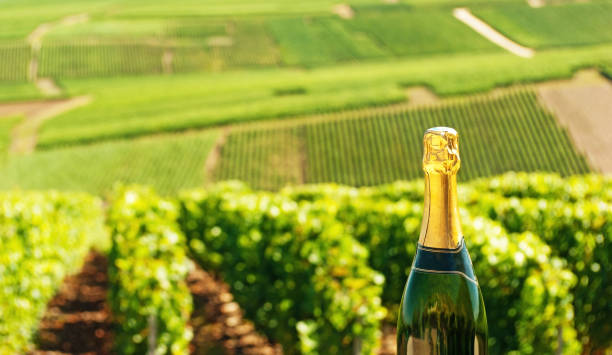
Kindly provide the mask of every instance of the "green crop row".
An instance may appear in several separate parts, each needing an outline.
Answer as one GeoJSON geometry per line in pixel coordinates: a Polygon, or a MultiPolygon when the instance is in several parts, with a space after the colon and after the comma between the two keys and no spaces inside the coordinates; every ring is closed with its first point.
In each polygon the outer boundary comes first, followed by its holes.
{"type": "MultiPolygon", "coordinates": [[[[195,71],[218,71],[227,68],[269,66],[278,64],[278,51],[273,40],[267,33],[264,27],[256,22],[240,22],[234,25],[228,22],[225,27],[232,25],[231,35],[225,33],[199,38],[191,38],[189,34],[195,35],[202,34],[198,27],[171,27],[170,31],[178,31],[181,37],[168,37],[158,34],[151,33],[149,37],[129,38],[124,35],[107,37],[102,31],[94,36],[70,38],[66,36],[43,41],[40,57],[39,75],[60,78],[105,77],[111,76],[190,72],[195,71]]],[[[109,23],[110,28],[121,25],[117,23],[109,23]]],[[[204,34],[208,32],[208,27],[203,27],[204,34]]],[[[27,67],[27,59],[22,64],[27,67]]],[[[99,29],[94,25],[92,30],[99,29]]],[[[215,33],[216,26],[211,30],[215,33]]]]}
{"type": "Polygon", "coordinates": [[[162,56],[165,49],[158,45],[151,45],[144,43],[131,43],[125,42],[119,44],[89,43],[85,42],[81,43],[43,43],[40,54],[39,75],[45,77],[67,78],[74,77],[105,76],[133,74],[156,73],[162,73],[162,56]]]}
{"type": "Polygon", "coordinates": [[[380,293],[384,278],[367,265],[368,250],[354,239],[344,226],[329,215],[326,204],[300,205],[280,195],[244,192],[240,186],[222,185],[210,190],[192,191],[181,198],[181,211],[180,224],[187,236],[192,255],[209,270],[215,270],[230,284],[236,300],[240,303],[248,317],[273,340],[281,343],[285,354],[352,354],[356,348],[363,354],[372,354],[380,339],[379,324],[385,313],[381,305],[380,293]]]}
{"type": "Polygon", "coordinates": [[[601,199],[607,202],[612,202],[612,179],[596,175],[592,175],[576,176],[564,178],[556,174],[534,174],[509,172],[503,175],[497,176],[492,178],[475,181],[471,184],[476,190],[482,193],[487,192],[498,194],[504,197],[528,198],[552,200],[561,200],[574,203],[586,200],[597,199],[601,199]]]}
{"type": "Polygon", "coordinates": [[[26,81],[28,77],[28,72],[31,56],[31,50],[29,45],[24,42],[12,42],[8,43],[0,43],[0,81],[26,81]]]}
{"type": "MultiPolygon", "coordinates": [[[[189,134],[170,135],[141,139],[112,141],[95,144],[60,148],[48,151],[36,151],[31,154],[19,156],[13,155],[1,160],[0,189],[20,188],[25,189],[55,189],[73,191],[84,191],[104,197],[117,182],[128,184],[141,184],[153,186],[162,195],[173,195],[181,189],[202,186],[208,179],[205,167],[206,160],[212,150],[219,131],[212,130],[189,134]]],[[[6,131],[7,139],[10,132],[6,131]]]]}
{"type": "Polygon", "coordinates": [[[221,161],[216,173],[217,180],[236,179],[246,181],[257,188],[277,189],[287,184],[330,182],[330,181],[358,186],[387,183],[400,179],[413,179],[423,175],[420,168],[422,132],[429,127],[441,125],[456,127],[462,134],[462,155],[469,163],[462,168],[459,176],[467,180],[497,174],[507,171],[549,171],[567,175],[584,173],[590,171],[584,157],[574,150],[566,131],[557,124],[553,116],[539,105],[534,92],[521,90],[493,98],[483,97],[416,109],[405,109],[393,111],[375,110],[355,113],[356,118],[332,117],[328,120],[279,128],[260,128],[256,126],[250,130],[239,130],[229,135],[221,151],[221,161]],[[286,161],[297,162],[290,165],[286,161]]]}
{"type": "Polygon", "coordinates": [[[103,224],[104,218],[101,201],[96,198],[81,194],[63,194],[52,192],[2,192],[0,196],[0,288],[2,295],[0,302],[0,354],[24,354],[29,349],[31,340],[46,307],[60,285],[64,277],[78,270],[90,248],[94,246],[99,247],[108,244],[103,224]]]}
{"type": "Polygon", "coordinates": [[[109,214],[109,222],[113,242],[109,258],[110,263],[109,278],[111,283],[110,302],[114,315],[116,327],[114,342],[117,353],[126,354],[186,354],[192,335],[191,329],[187,325],[192,308],[192,300],[185,280],[191,264],[186,255],[184,236],[178,229],[176,224],[177,212],[175,205],[171,202],[160,198],[150,189],[133,187],[120,189],[116,192],[109,214]]]}

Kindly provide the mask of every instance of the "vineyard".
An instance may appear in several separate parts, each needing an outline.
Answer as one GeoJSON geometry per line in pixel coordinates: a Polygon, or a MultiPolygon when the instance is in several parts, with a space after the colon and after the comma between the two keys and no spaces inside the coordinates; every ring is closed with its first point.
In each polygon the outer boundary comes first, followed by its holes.
{"type": "Polygon", "coordinates": [[[432,126],[451,126],[459,131],[462,163],[459,188],[463,229],[488,316],[490,354],[608,355],[612,350],[612,286],[612,178],[604,175],[610,161],[592,153],[612,151],[604,133],[612,130],[607,114],[612,108],[612,1],[518,0],[313,0],[299,3],[285,0],[0,0],[0,291],[0,354],[315,355],[395,355],[395,325],[400,299],[415,253],[423,211],[422,133],[432,126]],[[454,16],[461,6],[512,42],[530,49],[533,57],[522,58],[454,16]]]}
{"type": "Polygon", "coordinates": [[[37,152],[24,156],[11,156],[3,159],[3,173],[0,177],[0,188],[7,189],[18,187],[25,189],[52,189],[84,191],[101,195],[109,192],[117,182],[149,184],[165,195],[175,193],[180,189],[202,185],[208,178],[204,166],[208,155],[213,146],[218,133],[214,130],[193,134],[185,134],[132,141],[116,141],[93,145],[87,145],[37,152]]]}
{"type": "MultiPolygon", "coordinates": [[[[353,14],[349,19],[319,11],[327,2],[313,4],[313,11],[300,15],[283,11],[271,4],[267,8],[270,14],[264,15],[244,4],[245,16],[212,15],[225,6],[209,3],[211,13],[196,11],[194,16],[182,18],[183,13],[177,8],[177,15],[164,18],[155,15],[157,10],[147,9],[144,15],[135,16],[127,3],[123,9],[105,10],[104,1],[98,4],[74,6],[74,13],[93,8],[96,16],[82,23],[64,25],[56,17],[41,40],[42,45],[39,54],[24,39],[28,36],[15,37],[6,31],[6,40],[0,41],[0,79],[10,81],[27,81],[30,60],[35,57],[39,60],[37,76],[59,79],[200,72],[214,72],[241,69],[251,70],[289,66],[311,68],[353,62],[367,63],[441,55],[478,54],[491,61],[502,52],[500,48],[485,39],[452,17],[452,8],[446,3],[434,3],[382,5],[372,1],[355,1],[351,8],[353,14]]],[[[519,1],[502,1],[474,7],[475,13],[513,39],[523,44],[552,51],[560,47],[608,45],[612,40],[609,20],[610,2],[600,1],[534,9],[519,1]],[[558,24],[570,21],[574,25],[559,28],[558,24]]],[[[583,60],[569,61],[558,53],[550,53],[555,58],[551,61],[569,66],[570,70],[610,62],[609,55],[598,55],[583,60]]],[[[524,74],[517,79],[527,79],[524,74]]]]}
{"type": "MultiPolygon", "coordinates": [[[[186,280],[195,262],[227,282],[237,304],[258,331],[288,354],[351,353],[357,341],[364,354],[373,354],[380,343],[383,324],[393,323],[398,301],[414,255],[422,211],[423,185],[418,181],[358,189],[335,185],[311,185],[285,189],[279,193],[253,191],[240,183],[224,183],[202,190],[185,191],[176,199],[162,199],[152,190],[135,186],[118,188],[111,196],[106,228],[99,199],[82,194],[36,193],[3,194],[1,227],[4,231],[0,259],[12,261],[13,268],[1,268],[3,289],[10,291],[0,304],[3,353],[16,353],[37,347],[36,328],[47,302],[51,300],[64,275],[77,274],[90,246],[94,246],[109,259],[107,298],[115,321],[110,329],[115,351],[125,354],[142,354],[152,343],[160,353],[186,353],[187,345],[199,337],[190,328],[190,313],[198,314],[186,280]],[[38,277],[25,288],[23,283],[35,271],[38,277]],[[42,209],[29,209],[33,203],[42,209]],[[79,244],[79,249],[65,247],[79,244]]],[[[462,217],[467,242],[484,296],[488,318],[491,353],[558,353],[562,354],[593,353],[610,346],[609,308],[607,301],[612,295],[605,276],[612,271],[610,242],[612,213],[611,179],[594,176],[580,176],[564,179],[556,175],[509,174],[461,185],[462,217]]],[[[80,336],[86,340],[97,329],[84,327],[80,336]]]]}
{"type": "Polygon", "coordinates": [[[27,72],[30,60],[30,47],[24,42],[19,42],[15,41],[13,42],[0,42],[0,64],[0,81],[26,81],[28,72],[27,72]]]}
{"type": "Polygon", "coordinates": [[[545,80],[552,77],[570,77],[576,63],[599,65],[603,57],[612,63],[612,53],[607,46],[571,51],[557,50],[542,54],[528,63],[507,54],[487,55],[462,55],[458,57],[438,57],[426,60],[415,59],[398,62],[393,65],[377,63],[313,69],[307,72],[287,68],[270,71],[231,71],[212,74],[198,74],[128,78],[74,80],[62,82],[70,95],[95,95],[96,100],[89,105],[58,116],[42,125],[38,146],[44,148],[145,135],[165,131],[175,131],[270,118],[290,118],[291,116],[386,104],[406,100],[402,87],[426,83],[432,86],[436,93],[446,95],[475,92],[523,80],[545,80]],[[568,61],[554,61],[563,57],[568,61]]]}
{"type": "Polygon", "coordinates": [[[299,124],[276,128],[266,125],[259,129],[256,125],[230,133],[221,151],[220,163],[215,173],[216,180],[236,179],[246,181],[254,187],[274,190],[289,184],[335,182],[357,186],[382,184],[400,179],[412,179],[420,177],[421,135],[429,126],[444,125],[457,128],[462,134],[462,157],[471,163],[461,170],[460,177],[466,180],[494,175],[507,171],[549,171],[567,175],[587,173],[589,169],[584,157],[573,149],[566,131],[557,124],[553,116],[538,104],[535,94],[528,90],[514,90],[498,97],[484,96],[470,99],[452,100],[448,103],[415,109],[378,110],[368,114],[367,110],[355,113],[355,117],[340,114],[319,122],[299,124]]]}

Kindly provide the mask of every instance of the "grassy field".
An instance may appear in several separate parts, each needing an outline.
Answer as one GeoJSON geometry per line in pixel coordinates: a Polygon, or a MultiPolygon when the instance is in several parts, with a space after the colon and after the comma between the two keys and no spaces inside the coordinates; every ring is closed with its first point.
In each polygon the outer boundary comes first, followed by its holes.
{"type": "Polygon", "coordinates": [[[612,2],[594,1],[592,2],[570,3],[559,6],[548,6],[541,8],[531,8],[526,2],[518,3],[499,4],[492,6],[474,7],[473,12],[506,35],[524,45],[536,48],[545,48],[552,47],[586,45],[612,42],[612,2]]]}
{"type": "Polygon", "coordinates": [[[39,99],[44,97],[44,96],[33,83],[21,82],[0,81],[0,102],[9,102],[26,100],[39,99]]]}
{"type": "Polygon", "coordinates": [[[264,128],[242,129],[230,134],[221,152],[220,164],[215,174],[217,180],[236,179],[246,181],[257,188],[274,189],[289,184],[335,182],[356,186],[381,184],[401,179],[421,178],[422,134],[429,127],[443,125],[455,127],[461,134],[461,153],[464,163],[460,175],[464,180],[493,175],[509,170],[522,171],[551,171],[565,175],[585,173],[590,171],[584,158],[575,151],[565,130],[559,127],[553,116],[538,105],[534,92],[529,91],[514,91],[498,98],[482,97],[418,109],[359,114],[360,118],[351,118],[350,114],[338,115],[344,119],[330,119],[314,123],[306,123],[287,127],[271,128],[269,124],[264,128]]]}
{"type": "Polygon", "coordinates": [[[283,63],[289,65],[300,65],[309,67],[319,65],[332,64],[336,62],[387,57],[388,53],[381,48],[370,38],[364,35],[359,35],[350,31],[344,23],[348,21],[333,17],[324,17],[311,19],[300,17],[294,18],[282,18],[270,20],[268,24],[271,32],[279,44],[283,63]]]}
{"type": "Polygon", "coordinates": [[[10,156],[1,170],[0,189],[52,189],[86,191],[101,195],[110,191],[116,182],[145,184],[153,186],[163,194],[172,194],[183,188],[201,186],[206,180],[206,174],[204,170],[204,163],[218,135],[218,131],[207,131],[199,133],[165,136],[139,140],[121,141],[75,147],[64,148],[46,152],[37,152],[24,156],[10,156]]]}
{"type": "MultiPolygon", "coordinates": [[[[312,67],[357,61],[361,62],[457,53],[493,53],[503,51],[451,16],[453,6],[467,5],[478,15],[518,42],[538,48],[596,45],[612,41],[610,21],[612,3],[604,2],[559,5],[536,9],[517,1],[480,3],[469,1],[465,2],[433,1],[414,4],[384,4],[371,0],[350,1],[355,13],[354,18],[342,19],[332,13],[333,1],[319,0],[307,5],[296,6],[285,1],[262,1],[249,4],[241,0],[221,3],[216,1],[202,3],[191,0],[171,7],[164,1],[152,4],[137,0],[119,4],[98,0],[87,6],[75,2],[72,7],[67,3],[55,10],[54,15],[88,13],[90,20],[69,26],[59,22],[60,17],[48,21],[53,25],[43,39],[40,75],[57,78],[98,77],[200,71],[215,71],[266,66],[285,66],[312,67]],[[159,13],[164,8],[164,17],[159,13]]],[[[0,55],[24,65],[28,51],[21,54],[8,46],[0,46],[0,55]]],[[[6,70],[14,76],[10,80],[25,80],[25,67],[18,70],[6,70]]],[[[18,17],[25,15],[15,6],[6,10],[18,17]]],[[[14,38],[7,29],[6,38],[14,38]]],[[[17,38],[25,39],[26,33],[17,38]]]]}
{"type": "Polygon", "coordinates": [[[8,151],[11,141],[11,132],[14,126],[24,118],[20,116],[15,116],[13,117],[0,118],[0,162],[4,162],[8,156],[8,151]]]}

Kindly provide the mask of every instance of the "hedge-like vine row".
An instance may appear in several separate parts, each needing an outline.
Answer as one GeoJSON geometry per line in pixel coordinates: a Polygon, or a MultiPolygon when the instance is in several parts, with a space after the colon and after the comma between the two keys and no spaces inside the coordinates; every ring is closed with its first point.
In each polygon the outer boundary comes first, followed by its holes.
{"type": "Polygon", "coordinates": [[[87,195],[50,192],[2,192],[0,196],[0,293],[0,354],[21,354],[26,353],[48,302],[53,296],[66,275],[78,271],[88,251],[93,245],[100,246],[105,243],[104,218],[100,200],[87,195]]]}
{"type": "MultiPolygon", "coordinates": [[[[573,314],[570,289],[575,282],[575,277],[564,265],[564,260],[552,257],[551,249],[537,236],[531,233],[510,233],[498,223],[482,217],[472,216],[463,209],[464,234],[484,296],[488,317],[492,320],[489,325],[489,345],[492,353],[506,353],[513,350],[523,354],[538,353],[555,353],[559,345],[558,336],[564,339],[563,354],[573,354],[578,350],[578,345],[573,323],[567,319],[573,314]]],[[[384,274],[386,281],[383,294],[383,302],[394,314],[410,269],[418,238],[422,215],[422,202],[414,202],[406,199],[388,200],[382,197],[395,187],[409,195],[420,184],[408,183],[398,183],[391,186],[357,189],[334,185],[289,188],[282,192],[290,197],[325,203],[328,211],[335,211],[335,219],[342,222],[350,231],[370,252],[369,265],[384,274]]]]}
{"type": "Polygon", "coordinates": [[[248,192],[242,187],[220,185],[215,190],[190,192],[182,197],[180,224],[187,235],[192,253],[205,267],[219,272],[230,285],[236,299],[256,325],[272,339],[281,343],[286,354],[352,354],[355,348],[361,348],[362,354],[373,354],[379,340],[380,320],[386,315],[380,297],[384,277],[367,266],[368,250],[353,238],[345,226],[329,215],[326,204],[299,204],[281,195],[248,192]]]}
{"type": "MultiPolygon", "coordinates": [[[[158,354],[187,354],[191,333],[187,325],[192,303],[184,280],[191,265],[186,255],[225,278],[246,314],[267,337],[281,344],[287,354],[351,353],[359,347],[365,355],[373,353],[379,343],[381,319],[393,320],[415,250],[422,216],[422,180],[359,189],[329,184],[287,188],[279,193],[256,192],[239,183],[226,183],[181,194],[177,204],[156,195],[152,190],[139,187],[119,188],[109,209],[108,225],[113,235],[110,256],[111,304],[118,326],[115,334],[116,352],[127,354],[146,353],[153,343],[158,354]]],[[[612,179],[596,176],[563,178],[547,174],[508,174],[461,185],[463,231],[485,299],[489,320],[490,351],[494,353],[530,354],[591,352],[610,347],[610,275],[612,271],[612,201],[609,190],[612,179]]],[[[77,194],[15,192],[0,194],[0,286],[4,297],[0,304],[0,354],[25,352],[46,304],[66,274],[77,270],[87,250],[105,239],[101,202],[92,196],[77,194]]]]}
{"type": "Polygon", "coordinates": [[[191,266],[186,254],[184,237],[176,225],[177,212],[175,204],[158,196],[150,189],[138,187],[121,188],[116,192],[109,214],[109,223],[112,234],[112,246],[109,259],[110,263],[109,277],[111,282],[110,301],[117,327],[115,334],[115,349],[118,354],[187,354],[192,333],[187,324],[192,308],[192,301],[185,279],[191,266]]]}
{"type": "Polygon", "coordinates": [[[584,344],[597,347],[609,347],[612,343],[610,318],[612,314],[609,301],[612,297],[612,288],[609,275],[612,271],[612,249],[609,245],[612,241],[612,205],[599,198],[570,202],[565,201],[527,198],[519,199],[515,197],[505,198],[494,195],[477,194],[472,201],[472,209],[477,209],[491,218],[500,221],[505,229],[514,232],[530,231],[541,237],[552,248],[552,254],[565,259],[578,281],[572,289],[577,329],[584,344]]]}

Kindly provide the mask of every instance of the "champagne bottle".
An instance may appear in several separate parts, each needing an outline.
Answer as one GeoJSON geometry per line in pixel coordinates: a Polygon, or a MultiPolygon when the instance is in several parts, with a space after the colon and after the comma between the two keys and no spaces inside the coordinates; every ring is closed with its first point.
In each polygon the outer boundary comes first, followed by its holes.
{"type": "Polygon", "coordinates": [[[426,131],[424,137],[423,169],[425,173],[425,204],[421,230],[417,247],[417,252],[403,294],[398,316],[397,345],[398,355],[416,354],[421,355],[433,354],[444,355],[488,354],[487,343],[487,323],[483,299],[463,237],[461,230],[457,198],[457,175],[460,165],[458,145],[458,134],[453,128],[437,127],[426,131]]]}

